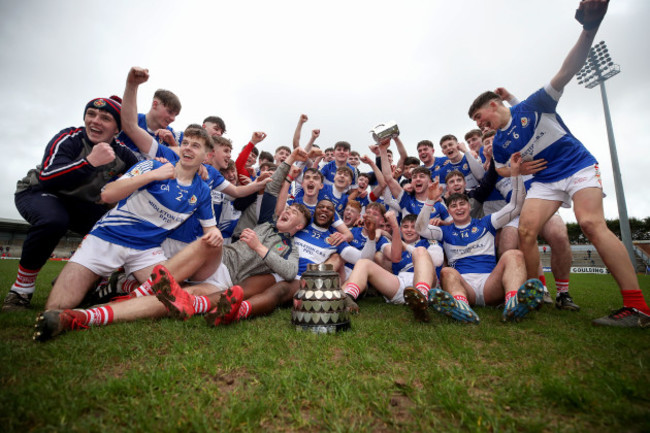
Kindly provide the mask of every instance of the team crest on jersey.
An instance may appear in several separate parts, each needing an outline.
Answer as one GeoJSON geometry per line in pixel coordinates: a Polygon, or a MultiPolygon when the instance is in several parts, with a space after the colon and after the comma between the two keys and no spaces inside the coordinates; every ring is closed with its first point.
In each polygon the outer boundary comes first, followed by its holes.
{"type": "Polygon", "coordinates": [[[462,169],[464,170],[468,170],[468,164],[463,164],[462,169]]]}
{"type": "Polygon", "coordinates": [[[189,204],[193,205],[196,204],[197,200],[197,197],[195,195],[191,195],[193,196],[189,199],[189,204]]]}
{"type": "Polygon", "coordinates": [[[136,168],[132,170],[131,173],[133,176],[137,176],[141,174],[142,174],[142,172],[140,168],[136,168]]]}
{"type": "Polygon", "coordinates": [[[94,107],[99,108],[105,107],[107,105],[105,101],[102,99],[98,99],[93,102],[94,107]]]}
{"type": "Polygon", "coordinates": [[[528,118],[526,117],[522,117],[521,120],[521,125],[524,129],[525,128],[528,126],[529,122],[528,118]]]}
{"type": "Polygon", "coordinates": [[[478,232],[479,231],[477,227],[474,227],[471,229],[471,233],[474,234],[478,232]]]}
{"type": "Polygon", "coordinates": [[[331,236],[328,236],[325,240],[329,245],[333,245],[334,243],[334,242],[331,236]]]}

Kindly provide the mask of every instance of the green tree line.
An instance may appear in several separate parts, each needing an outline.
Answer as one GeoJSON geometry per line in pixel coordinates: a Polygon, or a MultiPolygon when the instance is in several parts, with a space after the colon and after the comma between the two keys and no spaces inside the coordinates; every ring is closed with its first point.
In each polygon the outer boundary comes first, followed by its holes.
{"type": "MultiPolygon", "coordinates": [[[[650,216],[643,219],[629,218],[631,234],[633,241],[640,240],[650,240],[650,216]]],[[[577,223],[567,223],[566,225],[568,232],[569,239],[572,244],[589,243],[577,223]]],[[[621,237],[620,228],[620,223],[618,219],[613,220],[606,220],[608,228],[620,238],[621,237]]]]}

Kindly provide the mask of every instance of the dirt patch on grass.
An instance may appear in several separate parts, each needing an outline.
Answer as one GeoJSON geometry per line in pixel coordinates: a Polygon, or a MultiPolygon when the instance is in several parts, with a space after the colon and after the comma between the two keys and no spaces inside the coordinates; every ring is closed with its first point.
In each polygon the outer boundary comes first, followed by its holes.
{"type": "Polygon", "coordinates": [[[245,369],[241,369],[228,371],[219,371],[215,374],[204,373],[203,376],[207,382],[216,386],[222,394],[228,394],[233,392],[238,388],[246,389],[257,384],[257,380],[255,376],[251,374],[245,369]]]}

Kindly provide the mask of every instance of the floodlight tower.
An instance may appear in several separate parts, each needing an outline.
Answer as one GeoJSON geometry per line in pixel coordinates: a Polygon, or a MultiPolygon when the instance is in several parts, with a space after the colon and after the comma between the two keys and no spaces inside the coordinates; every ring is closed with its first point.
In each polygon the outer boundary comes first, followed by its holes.
{"type": "Polygon", "coordinates": [[[615,188],[617,200],[620,226],[622,240],[627,250],[633,265],[636,269],[636,258],[633,247],[630,227],[628,218],[625,198],[612,124],[605,85],[606,80],[616,75],[620,72],[620,66],[612,61],[605,42],[601,41],[590,49],[587,59],[583,67],[576,76],[578,80],[578,84],[584,84],[586,88],[590,89],[598,85],[600,86],[601,93],[604,110],[613,171],[615,188]]]}

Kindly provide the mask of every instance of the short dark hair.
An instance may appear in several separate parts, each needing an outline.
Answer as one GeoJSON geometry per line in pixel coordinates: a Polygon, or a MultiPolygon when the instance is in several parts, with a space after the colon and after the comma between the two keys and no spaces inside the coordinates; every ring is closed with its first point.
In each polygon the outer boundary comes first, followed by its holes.
{"type": "Polygon", "coordinates": [[[404,161],[404,166],[413,165],[420,165],[420,161],[418,158],[410,156],[408,156],[404,161]]]}
{"type": "Polygon", "coordinates": [[[351,156],[357,156],[361,157],[360,156],[359,152],[355,151],[356,150],[351,150],[350,153],[351,156]]]}
{"type": "Polygon", "coordinates": [[[484,140],[488,138],[492,137],[496,135],[496,131],[494,130],[488,130],[490,131],[486,131],[484,135],[483,133],[482,140],[484,140]]]}
{"type": "Polygon", "coordinates": [[[325,149],[324,152],[324,153],[329,152],[333,152],[334,150],[334,148],[333,147],[329,147],[325,149]]]}
{"type": "Polygon", "coordinates": [[[281,145],[283,146],[280,146],[275,149],[275,153],[276,153],[280,150],[286,150],[290,153],[293,151],[287,146],[281,145]]]}
{"type": "Polygon", "coordinates": [[[456,137],[457,136],[455,136],[451,134],[445,134],[440,140],[439,144],[442,145],[443,142],[450,140],[458,141],[456,137]]]}
{"type": "Polygon", "coordinates": [[[344,149],[349,151],[351,149],[351,145],[348,142],[344,141],[338,141],[334,146],[334,150],[336,150],[338,148],[344,148],[344,149]]]}
{"type": "Polygon", "coordinates": [[[406,222],[410,222],[415,223],[417,220],[418,215],[416,214],[409,214],[405,216],[404,216],[401,221],[401,224],[403,224],[406,222]]]}
{"type": "Polygon", "coordinates": [[[182,107],[179,98],[172,92],[168,90],[162,89],[158,89],[154,94],[153,98],[159,100],[164,106],[179,115],[182,107]]]}
{"type": "Polygon", "coordinates": [[[412,176],[416,176],[414,175],[421,173],[426,174],[430,179],[431,175],[431,170],[428,168],[423,166],[419,166],[419,167],[414,168],[411,173],[412,176]]]}
{"type": "Polygon", "coordinates": [[[259,160],[263,160],[271,162],[275,161],[274,160],[273,156],[270,152],[266,151],[262,151],[259,155],[259,160]]]}
{"type": "Polygon", "coordinates": [[[225,123],[220,117],[216,116],[209,116],[204,119],[203,123],[213,123],[217,125],[222,131],[224,133],[226,132],[226,128],[225,123]]]}
{"type": "Polygon", "coordinates": [[[425,146],[433,148],[434,147],[433,142],[432,142],[429,140],[423,140],[419,141],[416,147],[417,150],[420,146],[425,146]]]}
{"type": "Polygon", "coordinates": [[[455,202],[460,201],[465,201],[469,203],[469,197],[464,193],[453,193],[446,199],[447,206],[449,206],[455,202]]]}
{"type": "Polygon", "coordinates": [[[464,179],[465,177],[462,172],[461,172],[458,170],[451,170],[450,173],[449,171],[445,177],[445,183],[447,183],[450,178],[454,176],[458,176],[464,179]]]}
{"type": "Polygon", "coordinates": [[[320,179],[321,182],[323,182],[324,178],[323,174],[317,169],[313,167],[311,167],[304,171],[303,176],[303,180],[304,178],[304,174],[310,173],[314,173],[318,175],[320,179]]]}
{"type": "Polygon", "coordinates": [[[468,111],[468,115],[472,120],[476,111],[477,111],[485,105],[493,100],[496,100],[501,103],[501,99],[499,95],[492,91],[486,91],[477,97],[473,102],[468,111]]]}
{"type": "Polygon", "coordinates": [[[295,207],[305,219],[305,226],[307,226],[310,222],[312,218],[312,214],[310,210],[303,204],[299,203],[294,203],[289,207],[295,207]]]}
{"type": "Polygon", "coordinates": [[[472,129],[464,135],[464,139],[467,141],[470,138],[474,136],[479,136],[477,137],[482,138],[482,131],[479,129],[472,129]]]}
{"type": "Polygon", "coordinates": [[[342,172],[348,174],[351,180],[353,181],[354,179],[354,174],[352,170],[346,165],[337,168],[336,173],[342,172]]]}
{"type": "Polygon", "coordinates": [[[269,170],[275,171],[277,169],[277,165],[275,163],[266,161],[259,165],[259,167],[260,171],[264,171],[269,170]]]}

